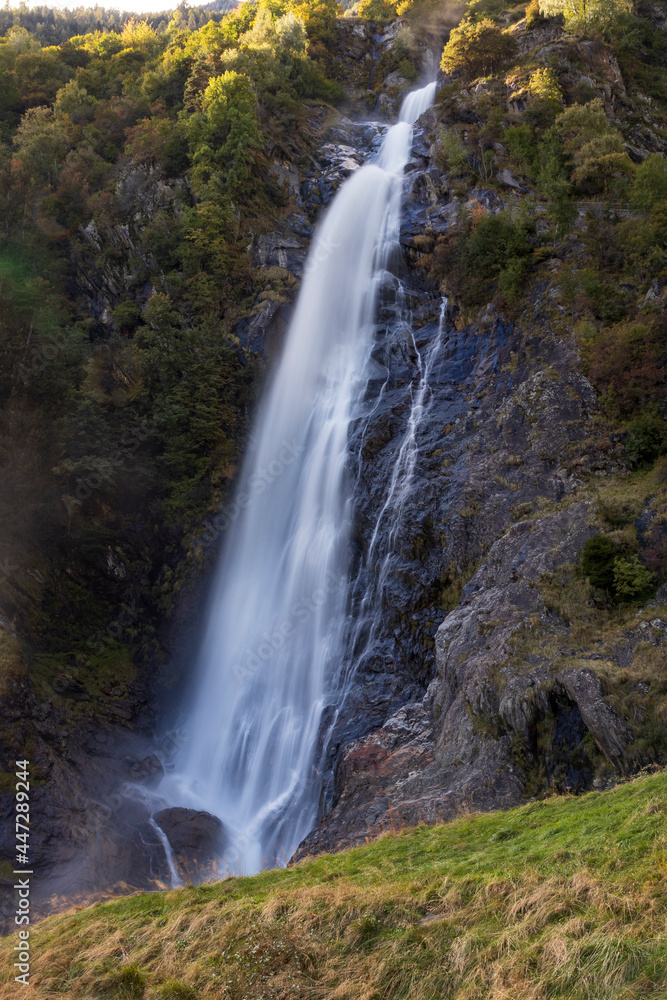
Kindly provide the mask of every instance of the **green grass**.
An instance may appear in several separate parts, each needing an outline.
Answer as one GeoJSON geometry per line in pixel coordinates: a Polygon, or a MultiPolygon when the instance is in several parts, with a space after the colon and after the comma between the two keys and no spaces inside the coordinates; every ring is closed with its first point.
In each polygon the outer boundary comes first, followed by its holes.
{"type": "MultiPolygon", "coordinates": [[[[658,772],[603,793],[538,801],[508,812],[466,816],[446,825],[410,829],[347,852],[306,861],[292,868],[168,892],[125,897],[49,918],[32,931],[34,996],[54,998],[195,997],[206,998],[365,998],[564,1000],[650,1000],[667,997],[667,827],[667,772],[658,772]]],[[[0,945],[8,970],[11,938],[0,945]]],[[[15,996],[7,971],[7,985],[0,996],[15,996]]]]}

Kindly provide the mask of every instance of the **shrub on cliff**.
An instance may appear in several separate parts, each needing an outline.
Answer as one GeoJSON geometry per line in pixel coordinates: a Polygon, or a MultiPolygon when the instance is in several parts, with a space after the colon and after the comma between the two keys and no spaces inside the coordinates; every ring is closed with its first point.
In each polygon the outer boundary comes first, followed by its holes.
{"type": "Polygon", "coordinates": [[[619,603],[631,602],[649,595],[656,585],[656,577],[639,560],[635,553],[624,555],[620,546],[608,536],[599,533],[588,539],[583,548],[581,560],[581,571],[587,576],[592,586],[602,591],[619,603]]]}
{"type": "Polygon", "coordinates": [[[466,267],[471,275],[492,277],[501,276],[504,270],[511,267],[511,273],[501,290],[512,297],[515,291],[514,282],[523,278],[525,260],[531,252],[531,247],[528,241],[526,226],[520,222],[502,215],[485,215],[474,228],[464,247],[464,259],[466,267]]]}
{"type": "Polygon", "coordinates": [[[525,278],[531,266],[532,247],[529,240],[529,224],[521,219],[514,219],[507,212],[497,215],[485,214],[474,216],[465,213],[458,226],[447,233],[435,248],[431,264],[431,278],[440,281],[445,292],[458,298],[463,305],[469,307],[478,306],[492,298],[495,281],[501,295],[510,303],[518,298],[525,278]]]}
{"type": "Polygon", "coordinates": [[[552,125],[557,115],[561,112],[564,101],[562,92],[557,75],[552,68],[537,69],[530,77],[528,88],[532,101],[526,112],[527,120],[539,127],[546,128],[552,125]]]}
{"type": "Polygon", "coordinates": [[[632,177],[634,167],[624,147],[621,133],[608,122],[602,101],[596,98],[584,105],[574,105],[562,112],[556,119],[555,127],[562,140],[564,151],[570,158],[572,166],[571,180],[586,193],[598,193],[608,191],[615,179],[632,177]]]}
{"type": "Polygon", "coordinates": [[[618,600],[624,602],[630,602],[649,596],[655,586],[656,582],[652,573],[640,563],[637,557],[627,558],[617,558],[614,563],[614,591],[618,600]]]}
{"type": "Polygon", "coordinates": [[[567,30],[580,33],[603,32],[610,30],[616,22],[624,16],[632,13],[632,0],[539,0],[539,11],[545,17],[563,16],[567,30]]]}
{"type": "Polygon", "coordinates": [[[593,324],[582,322],[577,328],[585,373],[601,395],[601,401],[608,417],[615,419],[626,419],[637,417],[645,405],[665,399],[665,334],[658,321],[647,318],[618,323],[610,327],[599,329],[593,324]]]}
{"type": "Polygon", "coordinates": [[[516,44],[513,38],[502,31],[488,17],[476,22],[466,20],[458,27],[453,29],[442,54],[441,67],[445,73],[462,72],[464,76],[470,79],[483,74],[489,74],[499,69],[516,54],[516,44]]]}
{"type": "Polygon", "coordinates": [[[611,593],[614,588],[614,565],[616,560],[620,555],[620,547],[611,539],[605,535],[598,533],[587,540],[583,547],[581,559],[581,570],[588,579],[593,587],[611,593]]]}
{"type": "Polygon", "coordinates": [[[441,169],[449,171],[452,176],[463,176],[469,172],[470,168],[468,157],[465,147],[456,132],[450,129],[441,128],[438,134],[436,146],[436,163],[441,169]]]}
{"type": "Polygon", "coordinates": [[[646,414],[628,424],[628,434],[625,446],[628,459],[634,468],[652,463],[656,458],[667,453],[667,422],[659,417],[651,414],[646,414]]]}
{"type": "Polygon", "coordinates": [[[650,211],[660,204],[667,203],[667,160],[660,154],[651,154],[644,162],[637,167],[631,191],[631,198],[634,206],[643,211],[650,211]]]}

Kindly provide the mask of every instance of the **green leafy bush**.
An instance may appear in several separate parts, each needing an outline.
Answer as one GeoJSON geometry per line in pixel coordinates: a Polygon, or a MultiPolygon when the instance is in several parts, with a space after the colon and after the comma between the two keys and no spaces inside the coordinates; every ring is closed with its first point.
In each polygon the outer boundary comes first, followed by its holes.
{"type": "Polygon", "coordinates": [[[630,602],[648,596],[654,588],[656,582],[652,573],[640,563],[638,558],[635,556],[630,559],[621,557],[616,559],[614,563],[614,591],[619,601],[630,602]]]}
{"type": "Polygon", "coordinates": [[[566,28],[571,31],[583,33],[592,32],[606,32],[612,30],[615,24],[619,22],[623,16],[632,13],[632,0],[539,0],[539,9],[544,17],[563,16],[566,28]]]}
{"type": "Polygon", "coordinates": [[[538,142],[534,130],[528,125],[523,124],[511,126],[505,130],[503,139],[511,159],[518,168],[525,170],[530,169],[536,157],[538,148],[538,142]]]}
{"type": "Polygon", "coordinates": [[[628,433],[625,444],[626,455],[634,468],[652,463],[656,458],[667,453],[667,422],[659,417],[652,415],[645,415],[628,424],[628,433]]]}
{"type": "Polygon", "coordinates": [[[532,73],[529,81],[528,90],[533,97],[546,102],[553,103],[558,109],[563,102],[563,95],[556,72],[551,68],[541,68],[532,73]]]}
{"type": "Polygon", "coordinates": [[[609,593],[613,593],[615,582],[614,574],[616,561],[620,556],[620,547],[611,539],[605,535],[598,533],[587,540],[582,549],[581,564],[582,571],[588,578],[592,586],[609,593]]]}
{"type": "Polygon", "coordinates": [[[500,293],[511,303],[517,299],[531,266],[532,247],[529,240],[530,224],[522,219],[514,219],[509,213],[487,214],[473,218],[465,214],[458,226],[445,234],[435,248],[431,265],[431,277],[440,282],[447,293],[455,296],[466,306],[480,305],[492,296],[494,282],[498,281],[500,293]]]}
{"type": "Polygon", "coordinates": [[[491,73],[499,69],[508,62],[516,54],[516,43],[512,37],[502,31],[488,17],[478,21],[465,21],[451,31],[449,39],[443,51],[441,62],[441,67],[445,73],[462,72],[468,78],[491,73]]]}
{"type": "Polygon", "coordinates": [[[497,272],[504,261],[515,256],[523,256],[530,252],[526,229],[522,224],[502,214],[494,215],[488,214],[483,217],[474,228],[467,242],[465,252],[468,263],[472,268],[488,269],[497,272]]]}
{"type": "Polygon", "coordinates": [[[625,150],[621,133],[608,122],[602,101],[596,98],[584,105],[574,105],[562,112],[556,119],[555,128],[562,139],[564,152],[569,156],[572,164],[571,178],[584,192],[595,193],[607,191],[617,177],[632,177],[635,168],[625,150]]]}
{"type": "Polygon", "coordinates": [[[520,222],[502,214],[496,215],[489,215],[484,216],[475,227],[466,242],[463,252],[464,266],[471,275],[484,276],[489,279],[505,273],[505,279],[500,283],[505,292],[514,296],[522,279],[526,272],[526,259],[530,254],[532,249],[530,245],[526,226],[520,222]]]}
{"type": "Polygon", "coordinates": [[[631,191],[631,198],[633,205],[643,211],[649,211],[655,208],[658,204],[667,202],[667,160],[659,154],[652,154],[637,167],[631,191]]]}
{"type": "Polygon", "coordinates": [[[450,129],[442,128],[438,134],[436,150],[436,162],[441,169],[450,171],[453,176],[462,176],[469,172],[470,167],[466,150],[457,133],[450,129]]]}
{"type": "Polygon", "coordinates": [[[578,211],[573,196],[572,186],[569,182],[561,144],[556,130],[552,127],[544,135],[540,143],[536,160],[538,168],[537,187],[540,197],[546,200],[546,213],[553,233],[556,238],[561,238],[569,232],[577,217],[578,211]]]}

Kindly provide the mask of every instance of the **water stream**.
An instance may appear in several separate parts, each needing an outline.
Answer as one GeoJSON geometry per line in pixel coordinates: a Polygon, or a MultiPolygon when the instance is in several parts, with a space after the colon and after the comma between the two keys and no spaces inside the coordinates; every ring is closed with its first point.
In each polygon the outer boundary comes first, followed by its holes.
{"type": "MultiPolygon", "coordinates": [[[[260,410],[254,438],[245,460],[236,501],[238,516],[228,529],[195,678],[197,689],[190,718],[189,739],[160,792],[174,804],[204,809],[222,818],[229,839],[223,861],[230,870],[250,873],[286,861],[317,820],[319,785],[313,778],[313,766],[324,709],[341,686],[346,635],[350,549],[349,429],[363,399],[374,333],[378,291],[398,245],[403,170],[409,158],[413,124],[433,101],[435,83],[407,96],[396,124],[388,130],[374,163],[365,164],[344,183],[324,217],[310,252],[303,283],[281,357],[260,410]]],[[[414,467],[414,434],[407,442],[387,504],[392,510],[414,467]]],[[[426,393],[423,374],[413,402],[414,420],[420,419],[426,393]]]]}

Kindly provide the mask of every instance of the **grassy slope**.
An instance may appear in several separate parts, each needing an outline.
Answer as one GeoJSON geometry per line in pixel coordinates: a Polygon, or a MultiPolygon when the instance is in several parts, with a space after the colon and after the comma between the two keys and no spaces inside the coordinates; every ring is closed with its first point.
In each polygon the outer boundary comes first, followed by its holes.
{"type": "MultiPolygon", "coordinates": [[[[288,869],[164,893],[127,897],[47,919],[32,931],[34,996],[92,998],[263,998],[370,998],[560,1000],[644,1000],[667,997],[667,773],[663,772],[621,785],[608,792],[534,802],[513,811],[462,817],[448,825],[411,829],[339,855],[321,857],[288,869]]],[[[7,975],[12,938],[1,943],[2,997],[15,997],[17,988],[7,975]]]]}

